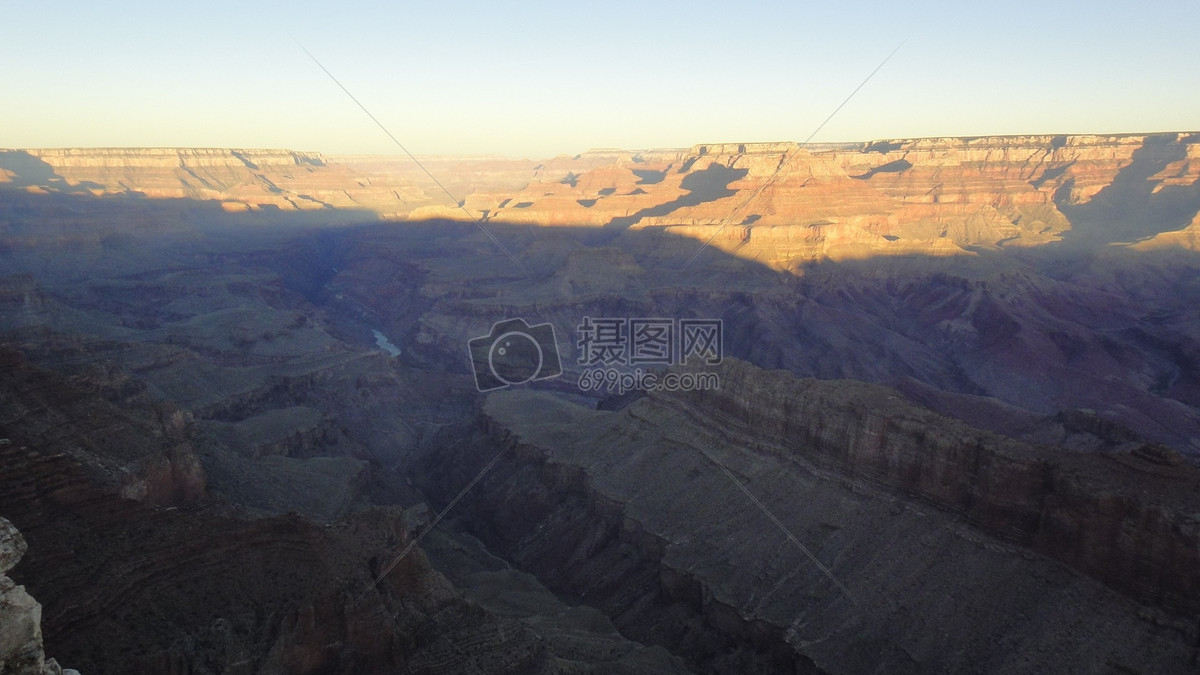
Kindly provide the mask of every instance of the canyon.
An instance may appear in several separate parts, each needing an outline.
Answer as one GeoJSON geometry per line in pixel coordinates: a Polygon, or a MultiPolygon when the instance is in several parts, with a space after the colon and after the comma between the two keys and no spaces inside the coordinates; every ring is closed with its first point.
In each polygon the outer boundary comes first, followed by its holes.
{"type": "Polygon", "coordinates": [[[40,603],[43,653],[85,673],[1192,672],[1200,649],[1200,133],[907,139],[832,144],[716,143],[682,149],[598,150],[540,161],[494,157],[419,157],[453,199],[406,157],[329,156],[305,151],[149,148],[0,150],[0,509],[29,547],[6,573],[40,603]],[[673,365],[663,373],[716,375],[721,385],[712,391],[585,391],[581,328],[585,316],[721,320],[721,363],[673,365]],[[480,394],[467,344],[512,317],[551,327],[562,374],[480,394]]]}

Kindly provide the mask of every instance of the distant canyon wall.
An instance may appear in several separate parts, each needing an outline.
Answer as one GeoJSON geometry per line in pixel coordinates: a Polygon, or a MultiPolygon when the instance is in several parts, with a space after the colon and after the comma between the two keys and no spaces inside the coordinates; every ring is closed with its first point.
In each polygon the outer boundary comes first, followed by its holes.
{"type": "Polygon", "coordinates": [[[1171,133],[1148,135],[1047,135],[879,140],[861,144],[726,143],[650,151],[601,150],[539,162],[491,157],[428,157],[421,161],[446,189],[435,184],[407,157],[334,157],[283,150],[171,149],[84,149],[0,151],[0,180],[19,187],[214,200],[228,210],[360,210],[366,217],[467,220],[468,215],[483,222],[601,228],[614,238],[630,228],[663,233],[663,245],[678,246],[676,234],[709,242],[718,249],[784,270],[821,259],[854,259],[880,255],[945,255],[1059,243],[1095,245],[1122,243],[1195,249],[1200,243],[1200,134],[1171,133]]]}

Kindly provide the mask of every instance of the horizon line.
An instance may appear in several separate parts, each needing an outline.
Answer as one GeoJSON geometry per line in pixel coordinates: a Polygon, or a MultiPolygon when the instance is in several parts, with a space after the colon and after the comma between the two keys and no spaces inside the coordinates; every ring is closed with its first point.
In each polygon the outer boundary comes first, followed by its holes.
{"type": "MultiPolygon", "coordinates": [[[[1200,129],[1192,130],[1180,129],[1176,130],[1100,133],[1094,132],[945,135],[879,137],[863,140],[817,141],[808,143],[806,147],[865,145],[886,142],[911,142],[943,140],[973,141],[987,139],[1004,139],[1069,137],[1132,138],[1170,135],[1183,136],[1200,136],[1200,129]]],[[[119,151],[138,150],[179,151],[183,150],[200,151],[274,152],[333,157],[401,157],[395,153],[379,152],[331,152],[320,150],[305,150],[288,147],[153,145],[74,145],[70,146],[33,146],[0,148],[0,152],[61,151],[119,151]]],[[[699,142],[686,146],[665,146],[634,148],[610,147],[594,147],[575,153],[563,152],[544,158],[555,159],[562,157],[572,158],[587,154],[612,153],[639,153],[684,151],[699,147],[737,145],[755,146],[778,145],[800,145],[798,140],[752,141],[722,141],[699,142]]],[[[456,152],[452,153],[424,153],[416,156],[429,158],[452,157],[481,157],[515,159],[532,159],[532,154],[510,154],[499,152],[456,152]]]]}

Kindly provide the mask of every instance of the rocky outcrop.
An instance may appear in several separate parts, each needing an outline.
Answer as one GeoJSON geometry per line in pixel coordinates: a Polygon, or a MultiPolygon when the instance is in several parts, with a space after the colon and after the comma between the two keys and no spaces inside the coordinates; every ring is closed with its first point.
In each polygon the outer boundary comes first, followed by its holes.
{"type": "Polygon", "coordinates": [[[0,519],[0,574],[6,574],[17,565],[24,556],[28,548],[23,536],[10,522],[4,519],[0,519]]]}
{"type": "Polygon", "coordinates": [[[97,368],[77,370],[72,379],[31,366],[19,353],[8,347],[0,348],[0,413],[5,421],[0,431],[15,448],[37,447],[44,452],[70,454],[85,463],[99,483],[126,497],[164,506],[187,504],[199,498],[205,492],[206,478],[191,438],[190,416],[170,405],[150,401],[142,387],[132,386],[127,376],[97,368]]]}
{"type": "Polygon", "coordinates": [[[1025,545],[1088,574],[1146,604],[1157,605],[1186,616],[1200,613],[1200,471],[1170,450],[1143,443],[1121,453],[1084,455],[1058,452],[986,433],[914,406],[893,391],[860,383],[830,384],[762,371],[735,361],[723,370],[720,390],[690,392],[681,396],[691,411],[731,431],[727,442],[753,444],[764,451],[796,455],[854,478],[889,487],[956,514],[992,536],[1025,545]]]}
{"type": "MultiPolygon", "coordinates": [[[[64,671],[54,659],[47,659],[44,654],[41,621],[42,608],[26,591],[24,587],[16,585],[6,574],[21,561],[27,550],[27,545],[22,535],[7,519],[0,517],[0,675],[63,675],[64,671]]],[[[78,675],[75,671],[67,670],[68,674],[78,675]]]]}
{"type": "Polygon", "coordinates": [[[475,535],[561,593],[595,603],[631,636],[691,656],[694,667],[713,673],[736,667],[838,672],[1027,671],[1033,662],[1041,669],[1131,667],[1185,673],[1194,659],[1200,474],[1192,467],[1127,455],[1066,455],[990,434],[914,406],[893,390],[860,383],[808,381],[730,361],[721,370],[721,390],[683,394],[654,393],[617,412],[590,411],[545,394],[512,391],[491,395],[485,409],[491,446],[466,444],[453,456],[438,455],[440,483],[460,485],[500,446],[507,453],[462,502],[475,535]],[[807,554],[829,568],[826,575],[807,554]]]}
{"type": "Polygon", "coordinates": [[[334,421],[325,417],[317,410],[301,406],[275,409],[232,423],[212,421],[205,424],[227,447],[249,457],[272,455],[295,457],[306,457],[315,455],[335,437],[334,421]]]}
{"type": "MultiPolygon", "coordinates": [[[[346,455],[361,447],[345,436],[345,425],[372,427],[355,434],[377,434],[379,453],[396,453],[397,434],[380,420],[403,412],[396,378],[379,368],[389,360],[372,354],[344,371],[267,387],[226,408],[236,423],[208,421],[227,428],[248,422],[241,440],[293,443],[287,431],[312,423],[339,438],[326,442],[320,434],[299,434],[320,456],[301,458],[278,456],[250,457],[252,442],[228,452],[178,407],[149,400],[105,354],[103,345],[80,344],[66,351],[60,337],[49,335],[28,352],[55,364],[59,371],[35,367],[9,346],[0,350],[0,511],[18,523],[33,546],[15,578],[44,603],[43,627],[46,649],[86,671],[155,675],[205,672],[286,673],[549,673],[642,664],[651,672],[679,672],[669,654],[648,651],[590,620],[571,619],[565,627],[554,622],[554,613],[570,608],[552,605],[545,616],[512,617],[502,596],[493,611],[463,598],[415,547],[384,576],[384,570],[410,542],[421,521],[397,506],[367,507],[372,500],[393,504],[413,494],[398,475],[362,460],[329,454],[335,440],[346,455]],[[199,456],[204,462],[203,483],[150,470],[164,463],[184,469],[199,456]],[[359,416],[335,425],[310,407],[359,416]]],[[[0,615],[0,630],[25,625],[0,615]]],[[[529,584],[508,592],[515,598],[528,598],[529,584]]]]}
{"type": "MultiPolygon", "coordinates": [[[[185,509],[155,509],[96,490],[67,456],[46,457],[30,450],[13,457],[0,447],[0,509],[19,515],[25,529],[40,542],[23,568],[24,583],[45,601],[45,636],[53,651],[88,672],[117,672],[143,675],[184,675],[195,672],[416,674],[589,672],[590,665],[620,667],[619,657],[578,649],[588,642],[589,625],[576,626],[573,639],[549,644],[540,637],[538,624],[513,618],[510,611],[489,611],[462,597],[416,548],[401,560],[415,526],[396,508],[371,508],[322,527],[294,514],[256,519],[235,518],[220,504],[208,503],[185,509]]],[[[657,658],[643,672],[679,672],[654,667],[655,662],[670,665],[671,658],[657,658]]],[[[606,638],[612,647],[638,648],[618,636],[606,638]]]]}

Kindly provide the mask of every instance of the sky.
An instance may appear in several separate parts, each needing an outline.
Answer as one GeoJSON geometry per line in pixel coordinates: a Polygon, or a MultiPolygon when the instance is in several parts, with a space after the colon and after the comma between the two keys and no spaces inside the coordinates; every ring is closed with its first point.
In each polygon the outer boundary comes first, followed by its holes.
{"type": "Polygon", "coordinates": [[[992,2],[729,2],[640,0],[635,2],[339,2],[74,2],[32,3],[0,0],[0,39],[8,63],[0,71],[0,147],[197,147],[286,148],[336,154],[397,154],[393,141],[303,52],[302,44],[413,154],[492,154],[541,159],[596,148],[650,149],[722,142],[804,141],[887,57],[894,54],[811,140],[825,142],[937,136],[1055,133],[1123,133],[1200,130],[1200,51],[1196,42],[1200,3],[1193,0],[1118,2],[992,2]]]}

